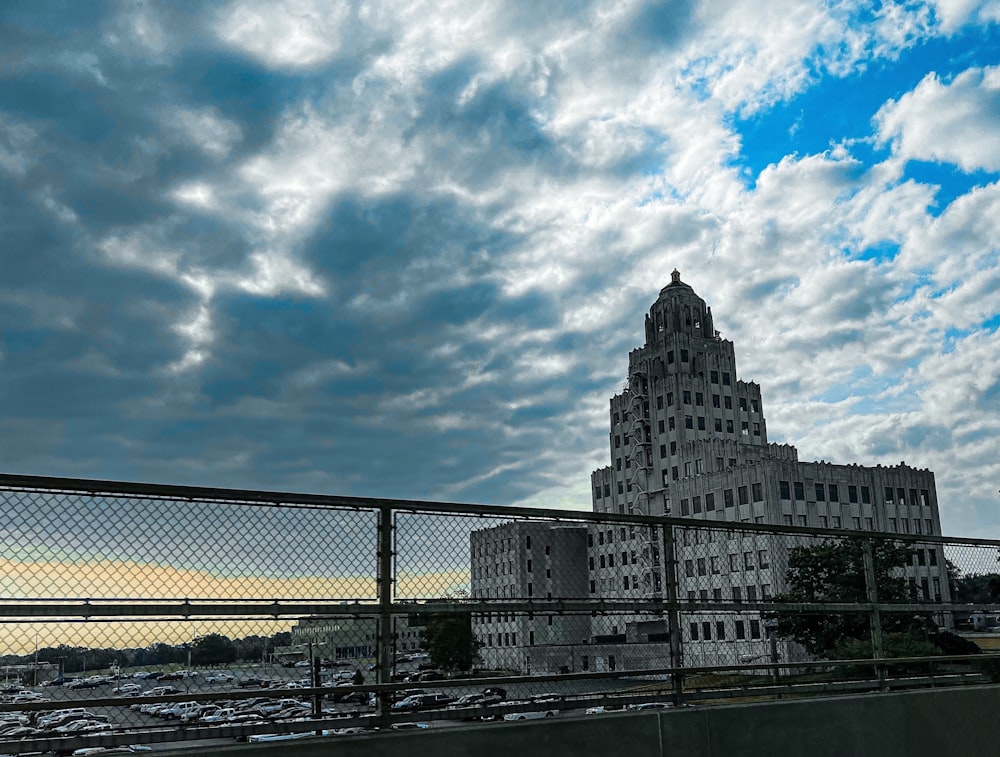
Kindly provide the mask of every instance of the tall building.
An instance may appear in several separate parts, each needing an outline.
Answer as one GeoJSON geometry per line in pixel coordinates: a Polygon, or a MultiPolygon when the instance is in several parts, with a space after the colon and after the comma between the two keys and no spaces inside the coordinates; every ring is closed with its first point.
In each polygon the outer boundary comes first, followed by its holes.
{"type": "MultiPolygon", "coordinates": [[[[610,464],[592,473],[593,509],[597,512],[642,514],[760,524],[793,525],[913,534],[941,534],[933,472],[904,465],[870,467],[799,461],[795,446],[769,443],[760,386],[739,379],[733,345],[715,329],[712,311],[675,270],[645,318],[645,344],[630,352],[628,374],[622,392],[610,398],[610,464]]],[[[789,537],[746,533],[717,538],[722,532],[680,528],[675,553],[678,569],[677,595],[681,600],[727,602],[764,601],[783,591],[789,537]]],[[[664,597],[659,539],[647,529],[588,528],[586,552],[562,553],[560,569],[576,574],[585,568],[589,597],[654,599],[664,597]]],[[[682,615],[686,665],[719,664],[766,657],[774,652],[767,642],[759,614],[717,614],[698,611],[682,615]]],[[[647,619],[597,616],[589,624],[593,665],[639,667],[662,660],[663,623],[647,619]]],[[[938,547],[919,548],[905,574],[918,597],[948,601],[945,561],[938,547]]],[[[510,562],[509,586],[524,586],[525,557],[510,562]]],[[[548,650],[530,650],[505,653],[504,659],[555,658],[548,650]]],[[[482,597],[486,586],[473,570],[473,593],[482,597]]],[[[801,655],[790,644],[778,650],[785,660],[801,655]]],[[[473,536],[484,545],[497,538],[486,531],[473,536]]],[[[479,625],[488,640],[494,641],[489,625],[479,625]]]]}

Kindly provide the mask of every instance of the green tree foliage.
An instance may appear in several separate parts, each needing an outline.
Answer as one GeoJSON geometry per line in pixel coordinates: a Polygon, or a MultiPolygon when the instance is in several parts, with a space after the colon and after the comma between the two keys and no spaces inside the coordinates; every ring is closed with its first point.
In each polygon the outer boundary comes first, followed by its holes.
{"type": "Polygon", "coordinates": [[[236,647],[229,637],[216,633],[196,637],[192,651],[192,663],[200,665],[213,665],[226,664],[236,661],[236,647]]]}
{"type": "Polygon", "coordinates": [[[972,573],[964,574],[949,563],[949,577],[951,582],[952,596],[953,601],[957,603],[978,604],[989,604],[1000,603],[1000,575],[994,573],[978,574],[972,573]]]}
{"type": "MultiPolygon", "coordinates": [[[[862,603],[867,601],[864,562],[863,542],[859,538],[840,541],[827,540],[819,544],[792,548],[789,552],[786,580],[787,592],[777,599],[784,602],[862,603]]],[[[838,656],[837,649],[852,641],[864,641],[870,645],[869,617],[867,613],[807,614],[778,611],[778,635],[800,643],[812,656],[831,658],[838,656]]],[[[880,602],[911,601],[910,591],[901,569],[910,561],[911,550],[891,540],[873,540],[872,547],[875,581],[880,602]]],[[[883,617],[883,630],[887,633],[906,630],[913,618],[883,617]]]]}
{"type": "Polygon", "coordinates": [[[460,670],[465,671],[471,669],[478,656],[481,645],[472,632],[470,613],[445,613],[432,615],[423,632],[423,645],[434,665],[445,670],[460,670]]]}

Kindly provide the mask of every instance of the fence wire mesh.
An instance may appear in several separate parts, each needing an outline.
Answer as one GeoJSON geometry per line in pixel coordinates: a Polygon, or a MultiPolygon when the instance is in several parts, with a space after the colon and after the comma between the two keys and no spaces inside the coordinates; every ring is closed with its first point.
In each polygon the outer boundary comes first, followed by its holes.
{"type": "Polygon", "coordinates": [[[17,752],[217,737],[263,740],[488,719],[519,719],[738,699],[979,682],[996,679],[1000,666],[989,651],[1000,650],[1000,542],[842,529],[816,529],[697,519],[539,511],[247,492],[225,492],[43,480],[30,487],[14,477],[0,477],[2,689],[0,751],[17,752]]]}

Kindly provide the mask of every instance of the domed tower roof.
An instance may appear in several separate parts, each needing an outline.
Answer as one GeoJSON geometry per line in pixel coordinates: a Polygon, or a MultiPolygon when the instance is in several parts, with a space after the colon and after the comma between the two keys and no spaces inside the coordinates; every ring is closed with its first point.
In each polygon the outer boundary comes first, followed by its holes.
{"type": "Polygon", "coordinates": [[[671,274],[671,282],[660,291],[658,299],[652,306],[646,319],[646,328],[647,344],[654,342],[661,333],[686,333],[696,337],[711,339],[715,337],[714,325],[710,307],[696,294],[691,286],[681,280],[680,272],[675,268],[671,274]]]}
{"type": "Polygon", "coordinates": [[[680,287],[688,290],[693,293],[693,289],[687,284],[682,281],[681,282],[680,273],[675,267],[671,274],[671,282],[659,292],[661,297],[662,297],[673,289],[680,287]]]}

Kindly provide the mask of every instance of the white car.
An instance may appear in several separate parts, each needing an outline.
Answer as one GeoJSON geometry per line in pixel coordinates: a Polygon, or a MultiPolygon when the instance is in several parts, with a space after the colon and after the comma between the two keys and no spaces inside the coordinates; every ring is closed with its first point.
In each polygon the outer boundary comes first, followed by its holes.
{"type": "Polygon", "coordinates": [[[264,743],[268,742],[293,740],[310,737],[315,733],[308,731],[291,733],[281,734],[257,734],[249,736],[246,740],[250,743],[264,743]]]}
{"type": "Polygon", "coordinates": [[[504,714],[504,721],[517,721],[535,719],[539,719],[557,716],[560,711],[553,709],[544,709],[546,710],[529,711],[504,714]]]}
{"type": "Polygon", "coordinates": [[[139,684],[127,683],[112,689],[110,693],[126,696],[133,695],[141,692],[142,688],[139,684]]]}

